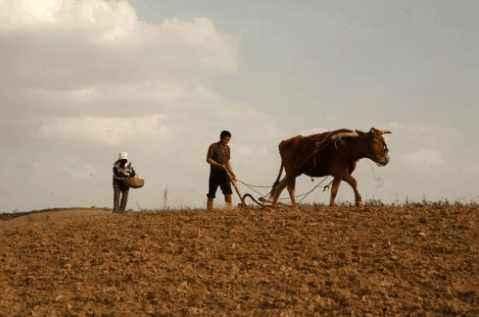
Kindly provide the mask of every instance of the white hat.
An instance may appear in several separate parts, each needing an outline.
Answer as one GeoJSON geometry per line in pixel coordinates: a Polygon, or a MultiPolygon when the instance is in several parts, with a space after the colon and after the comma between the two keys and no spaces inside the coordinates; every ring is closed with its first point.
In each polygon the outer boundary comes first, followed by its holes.
{"type": "Polygon", "coordinates": [[[126,152],[120,152],[119,154],[119,158],[120,160],[123,159],[127,160],[128,158],[128,153],[126,152]]]}

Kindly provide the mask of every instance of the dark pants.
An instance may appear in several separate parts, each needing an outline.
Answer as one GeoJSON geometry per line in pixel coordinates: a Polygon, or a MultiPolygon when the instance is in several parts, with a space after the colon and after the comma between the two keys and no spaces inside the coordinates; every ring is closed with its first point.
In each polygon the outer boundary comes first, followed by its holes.
{"type": "Polygon", "coordinates": [[[207,195],[208,199],[214,199],[216,196],[216,192],[218,188],[219,187],[220,187],[224,195],[230,195],[232,194],[232,190],[230,180],[228,175],[226,171],[222,170],[211,170],[210,172],[209,183],[209,191],[207,195]]]}
{"type": "Polygon", "coordinates": [[[124,212],[126,209],[127,202],[128,200],[129,188],[123,185],[116,182],[114,182],[113,185],[114,194],[113,201],[113,212],[124,212]]]}

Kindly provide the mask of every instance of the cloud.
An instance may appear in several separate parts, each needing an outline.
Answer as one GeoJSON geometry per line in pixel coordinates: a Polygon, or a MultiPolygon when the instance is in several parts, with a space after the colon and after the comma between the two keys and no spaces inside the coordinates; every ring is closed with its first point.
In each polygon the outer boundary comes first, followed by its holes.
{"type": "MultiPolygon", "coordinates": [[[[5,109],[3,118],[23,120],[54,117],[49,127],[58,123],[58,116],[105,117],[134,117],[157,114],[166,111],[188,111],[195,108],[204,107],[205,112],[218,105],[218,93],[211,88],[211,81],[218,77],[234,73],[237,68],[237,53],[236,44],[232,37],[218,30],[210,19],[202,17],[184,21],[175,18],[166,20],[158,24],[144,22],[138,18],[134,8],[126,1],[86,0],[52,0],[39,2],[34,0],[1,0],[0,5],[0,66],[3,74],[0,78],[0,93],[5,109]]],[[[72,121],[77,126],[79,121],[72,121]]]]}
{"type": "Polygon", "coordinates": [[[213,21],[206,17],[195,17],[189,20],[170,18],[158,23],[149,23],[140,19],[128,1],[78,0],[0,0],[0,97],[2,101],[2,118],[0,122],[0,134],[9,136],[0,152],[8,156],[0,172],[4,178],[14,173],[17,180],[7,188],[0,188],[10,198],[0,203],[0,208],[37,208],[55,205],[75,205],[85,203],[109,205],[111,197],[111,163],[118,151],[128,150],[138,168],[147,179],[150,187],[135,193],[145,207],[157,207],[156,189],[168,184],[171,189],[171,203],[188,202],[193,205],[203,202],[204,175],[208,170],[203,158],[208,144],[216,140],[221,129],[231,129],[239,149],[236,160],[254,156],[257,148],[264,148],[278,131],[272,117],[257,110],[238,99],[231,100],[216,89],[215,83],[235,75],[238,69],[237,41],[234,37],[218,29],[213,21]],[[49,178],[48,188],[38,181],[49,178]],[[30,200],[21,198],[28,193],[30,200]]]}
{"type": "Polygon", "coordinates": [[[87,89],[101,85],[124,83],[137,83],[141,81],[167,81],[192,82],[234,72],[237,68],[237,55],[235,41],[228,35],[219,31],[210,19],[201,17],[186,21],[175,19],[168,19],[159,24],[146,23],[138,19],[134,9],[128,2],[122,1],[87,0],[83,1],[69,0],[51,0],[46,3],[36,1],[3,0],[0,4],[0,40],[2,52],[0,67],[9,73],[8,79],[4,77],[0,78],[1,84],[10,87],[54,89],[87,89]]]}
{"type": "Polygon", "coordinates": [[[38,137],[50,140],[60,140],[72,142],[89,142],[93,143],[97,142],[109,145],[119,145],[134,142],[138,140],[146,141],[153,140],[157,141],[168,136],[169,132],[164,122],[166,118],[163,115],[158,114],[150,116],[121,118],[117,117],[90,117],[68,118],[57,118],[49,120],[41,126],[38,132],[38,137]]]}
{"type": "Polygon", "coordinates": [[[85,0],[79,1],[65,0],[44,0],[40,1],[32,0],[2,0],[0,3],[0,28],[8,30],[34,30],[40,28],[50,30],[59,27],[66,29],[93,29],[109,31],[120,28],[128,29],[139,21],[134,10],[127,1],[107,1],[85,0]]]}

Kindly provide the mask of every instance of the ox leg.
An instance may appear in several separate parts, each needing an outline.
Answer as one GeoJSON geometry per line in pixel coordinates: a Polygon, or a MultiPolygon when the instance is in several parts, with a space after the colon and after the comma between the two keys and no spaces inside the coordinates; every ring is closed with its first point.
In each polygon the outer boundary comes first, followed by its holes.
{"type": "Polygon", "coordinates": [[[341,180],[341,178],[339,177],[334,177],[331,189],[330,204],[331,207],[335,206],[335,201],[339,187],[341,180]]]}
{"type": "Polygon", "coordinates": [[[296,205],[295,196],[295,187],[296,179],[297,178],[293,177],[289,179],[288,179],[287,183],[287,187],[291,201],[293,207],[297,206],[296,205]]]}
{"type": "Polygon", "coordinates": [[[348,176],[344,177],[344,181],[346,181],[352,188],[354,192],[355,198],[355,204],[357,207],[361,206],[362,202],[362,199],[360,194],[357,188],[357,182],[355,178],[351,175],[346,175],[348,176]]]}
{"type": "Polygon", "coordinates": [[[278,183],[275,187],[272,194],[272,203],[274,207],[276,205],[281,194],[287,185],[287,177],[286,177],[278,183]]]}

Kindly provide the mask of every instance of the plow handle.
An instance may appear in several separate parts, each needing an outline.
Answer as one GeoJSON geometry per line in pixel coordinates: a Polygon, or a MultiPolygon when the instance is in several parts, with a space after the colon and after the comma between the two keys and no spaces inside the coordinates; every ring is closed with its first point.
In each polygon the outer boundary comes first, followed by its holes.
{"type": "Polygon", "coordinates": [[[224,169],[225,169],[236,192],[241,202],[241,205],[245,206],[244,200],[241,194],[237,185],[236,181],[233,180],[234,178],[228,168],[224,167],[224,169]]]}

